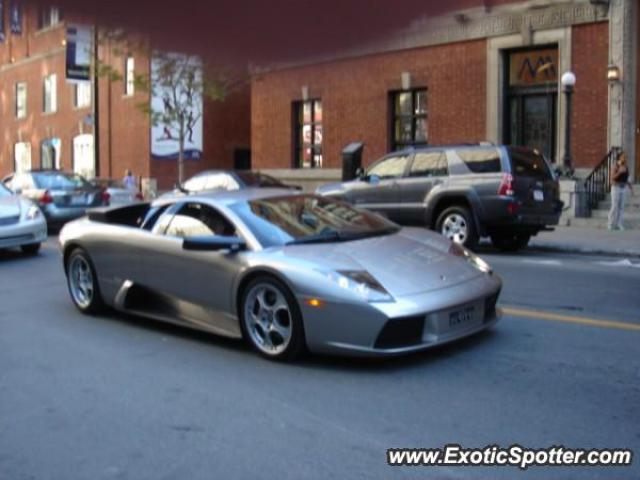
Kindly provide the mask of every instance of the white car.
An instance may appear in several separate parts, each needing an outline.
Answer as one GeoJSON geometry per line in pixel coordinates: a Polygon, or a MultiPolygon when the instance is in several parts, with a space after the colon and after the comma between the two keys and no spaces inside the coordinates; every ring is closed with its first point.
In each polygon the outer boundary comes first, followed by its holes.
{"type": "Polygon", "coordinates": [[[94,185],[102,188],[107,195],[110,206],[122,206],[137,202],[142,201],[143,197],[137,189],[130,189],[125,186],[122,181],[113,179],[101,178],[97,178],[90,181],[94,185]]]}
{"type": "Polygon", "coordinates": [[[47,239],[47,227],[45,218],[39,207],[29,200],[15,194],[0,184],[0,249],[20,247],[25,254],[34,255],[39,251],[41,243],[47,239]]]}

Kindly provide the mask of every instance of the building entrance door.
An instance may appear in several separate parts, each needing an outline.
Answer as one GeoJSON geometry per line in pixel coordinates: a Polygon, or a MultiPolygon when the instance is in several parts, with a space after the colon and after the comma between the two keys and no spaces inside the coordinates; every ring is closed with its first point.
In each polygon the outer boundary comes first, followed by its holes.
{"type": "Polygon", "coordinates": [[[558,52],[556,47],[545,47],[534,50],[520,50],[507,52],[506,56],[507,70],[505,97],[505,124],[504,139],[505,143],[533,148],[538,150],[550,160],[554,160],[556,149],[556,138],[557,80],[557,68],[558,52]]]}

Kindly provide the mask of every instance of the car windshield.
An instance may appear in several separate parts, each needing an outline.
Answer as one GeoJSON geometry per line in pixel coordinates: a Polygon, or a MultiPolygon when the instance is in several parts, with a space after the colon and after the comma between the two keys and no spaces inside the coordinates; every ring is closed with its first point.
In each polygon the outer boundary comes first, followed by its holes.
{"type": "Polygon", "coordinates": [[[77,174],[55,173],[34,173],[33,176],[36,186],[41,189],[54,189],[65,190],[90,187],[90,185],[84,178],[77,174]]]}
{"type": "Polygon", "coordinates": [[[244,182],[246,186],[267,187],[282,187],[285,185],[275,178],[265,174],[255,172],[245,171],[239,171],[235,174],[244,182]]]}
{"type": "Polygon", "coordinates": [[[11,194],[13,193],[4,186],[5,185],[0,184],[0,197],[5,197],[13,195],[11,194]]]}
{"type": "Polygon", "coordinates": [[[230,207],[244,222],[264,247],[294,244],[346,241],[394,233],[400,229],[397,225],[376,214],[356,209],[345,203],[313,195],[292,195],[259,199],[235,204],[230,207]]]}

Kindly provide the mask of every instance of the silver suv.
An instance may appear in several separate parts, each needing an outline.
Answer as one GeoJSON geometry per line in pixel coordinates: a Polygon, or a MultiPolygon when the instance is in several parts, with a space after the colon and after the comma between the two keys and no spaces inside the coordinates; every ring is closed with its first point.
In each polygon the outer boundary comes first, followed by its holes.
{"type": "Polygon", "coordinates": [[[539,152],[525,147],[473,145],[461,145],[401,150],[388,155],[374,163],[355,180],[343,183],[326,185],[317,189],[317,193],[345,200],[353,204],[381,213],[397,223],[408,225],[425,225],[468,247],[475,247],[480,237],[489,236],[495,246],[502,250],[512,251],[524,248],[532,236],[558,223],[563,205],[559,198],[559,184],[549,164],[539,152]]]}

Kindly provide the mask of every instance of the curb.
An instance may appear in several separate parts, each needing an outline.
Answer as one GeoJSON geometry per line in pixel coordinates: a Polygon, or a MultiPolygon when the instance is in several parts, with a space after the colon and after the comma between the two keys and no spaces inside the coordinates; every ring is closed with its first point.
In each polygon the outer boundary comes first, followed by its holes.
{"type": "Polygon", "coordinates": [[[621,249],[615,250],[611,250],[595,247],[582,247],[574,245],[567,245],[557,244],[553,245],[537,244],[533,243],[526,250],[531,251],[559,252],[580,255],[603,255],[619,257],[627,257],[640,258],[640,251],[634,250],[627,250],[621,249]]]}

